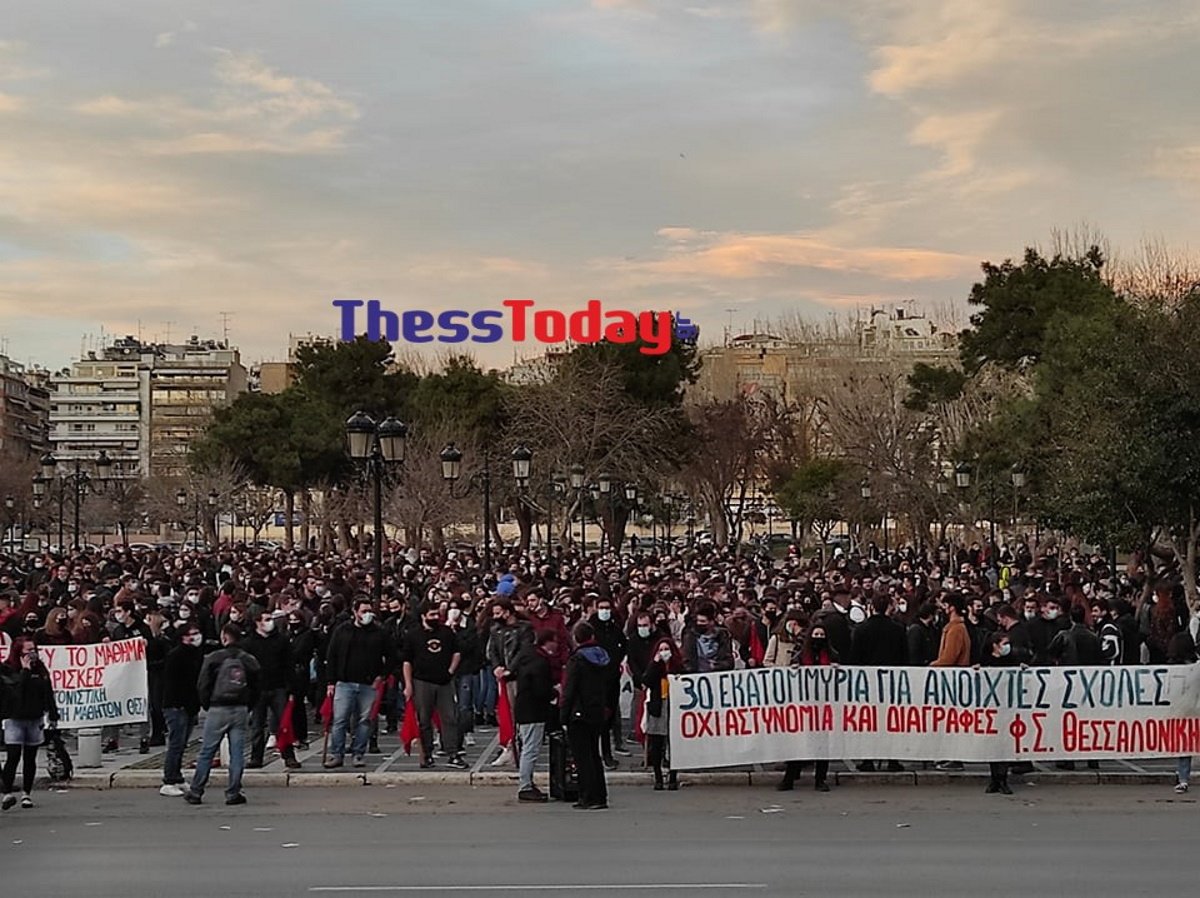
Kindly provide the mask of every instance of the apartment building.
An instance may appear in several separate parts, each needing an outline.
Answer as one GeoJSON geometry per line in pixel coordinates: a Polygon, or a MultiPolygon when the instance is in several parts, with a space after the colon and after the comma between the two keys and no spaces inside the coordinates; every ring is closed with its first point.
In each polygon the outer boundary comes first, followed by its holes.
{"type": "Polygon", "coordinates": [[[47,372],[22,365],[0,354],[0,457],[16,458],[21,460],[42,455],[49,449],[48,429],[50,403],[47,372]]]}
{"type": "Polygon", "coordinates": [[[241,365],[238,351],[216,342],[191,338],[187,344],[146,344],[128,335],[85,357],[51,379],[50,408],[50,439],[55,456],[66,463],[76,458],[94,459],[102,449],[112,461],[112,476],[154,475],[171,477],[185,473],[189,445],[202,434],[216,408],[229,403],[247,388],[247,372],[241,365]]]}

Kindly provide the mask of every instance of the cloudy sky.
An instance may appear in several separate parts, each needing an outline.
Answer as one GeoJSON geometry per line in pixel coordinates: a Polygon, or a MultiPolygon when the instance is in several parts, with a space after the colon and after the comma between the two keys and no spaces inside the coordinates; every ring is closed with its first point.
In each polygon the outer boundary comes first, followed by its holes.
{"type": "MultiPolygon", "coordinates": [[[[83,334],[142,332],[143,337],[220,336],[222,310],[247,362],[283,355],[289,332],[335,332],[334,298],[378,299],[392,309],[486,309],[514,297],[569,310],[595,297],[616,308],[678,308],[700,324],[707,338],[791,311],[819,319],[831,310],[908,299],[962,304],[981,260],[1016,255],[1057,228],[1087,222],[1123,246],[1153,235],[1183,247],[1200,241],[1199,5],[1193,0],[261,0],[16,0],[0,20],[0,338],[12,358],[58,366],[78,355],[83,334]]],[[[480,355],[489,364],[512,361],[510,344],[480,355]]]]}

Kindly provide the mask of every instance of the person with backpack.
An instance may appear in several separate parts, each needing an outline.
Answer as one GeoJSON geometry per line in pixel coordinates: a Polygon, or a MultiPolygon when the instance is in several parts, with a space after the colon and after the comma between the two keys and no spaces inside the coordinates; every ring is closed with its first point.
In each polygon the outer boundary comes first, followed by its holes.
{"type": "Polygon", "coordinates": [[[250,707],[256,706],[260,691],[260,671],[258,663],[253,656],[237,647],[243,631],[235,624],[225,624],[220,633],[222,648],[205,657],[198,680],[198,691],[201,704],[207,711],[200,750],[192,783],[182,797],[188,804],[201,805],[213,760],[223,739],[228,735],[230,754],[229,779],[226,795],[226,805],[241,805],[247,803],[240,786],[245,763],[245,744],[250,707]]]}

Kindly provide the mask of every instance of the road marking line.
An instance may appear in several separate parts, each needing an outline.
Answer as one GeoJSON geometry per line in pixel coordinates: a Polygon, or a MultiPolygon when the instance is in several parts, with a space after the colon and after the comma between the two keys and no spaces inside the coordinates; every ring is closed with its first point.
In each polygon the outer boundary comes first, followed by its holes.
{"type": "Polygon", "coordinates": [[[496,734],[481,752],[470,772],[471,776],[481,772],[484,765],[490,761],[495,759],[493,753],[499,746],[499,734],[498,729],[496,734]]]}
{"type": "Polygon", "coordinates": [[[1127,760],[1123,759],[1117,759],[1118,763],[1123,765],[1131,769],[1137,773],[1144,775],[1149,772],[1144,768],[1134,764],[1127,760]]]}
{"type": "Polygon", "coordinates": [[[574,885],[554,884],[523,885],[513,884],[468,885],[340,886],[310,887],[309,892],[433,892],[437,891],[452,892],[561,891],[623,891],[646,890],[752,890],[768,888],[767,884],[741,883],[657,883],[653,884],[581,884],[574,885]]]}

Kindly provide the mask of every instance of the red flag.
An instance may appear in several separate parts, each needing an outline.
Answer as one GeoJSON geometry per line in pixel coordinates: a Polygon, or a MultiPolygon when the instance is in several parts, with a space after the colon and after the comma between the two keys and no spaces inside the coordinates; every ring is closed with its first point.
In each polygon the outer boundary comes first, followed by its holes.
{"type": "Polygon", "coordinates": [[[386,689],[391,678],[387,681],[381,681],[376,690],[376,696],[368,718],[373,722],[378,717],[386,689]]]}
{"type": "Polygon", "coordinates": [[[497,707],[496,711],[498,723],[498,737],[500,746],[511,746],[514,736],[514,725],[505,682],[499,682],[497,707]]]}
{"type": "Polygon", "coordinates": [[[293,726],[294,699],[289,697],[280,720],[280,725],[276,735],[276,748],[281,754],[296,744],[293,726]]]}
{"type": "Polygon", "coordinates": [[[332,724],[334,699],[332,693],[327,693],[326,697],[320,709],[320,714],[325,733],[331,732],[332,724]]]}
{"type": "Polygon", "coordinates": [[[420,739],[420,732],[414,702],[406,702],[403,721],[400,732],[400,742],[406,754],[411,755],[412,745],[420,739]]]}
{"type": "Polygon", "coordinates": [[[765,654],[765,649],[760,638],[757,624],[752,622],[750,627],[749,646],[749,650],[750,656],[756,667],[761,667],[765,654]]]}
{"type": "Polygon", "coordinates": [[[633,734],[634,740],[640,744],[645,744],[645,736],[642,725],[643,710],[646,700],[646,691],[640,689],[636,691],[634,705],[632,710],[633,714],[634,728],[633,734]]]}

